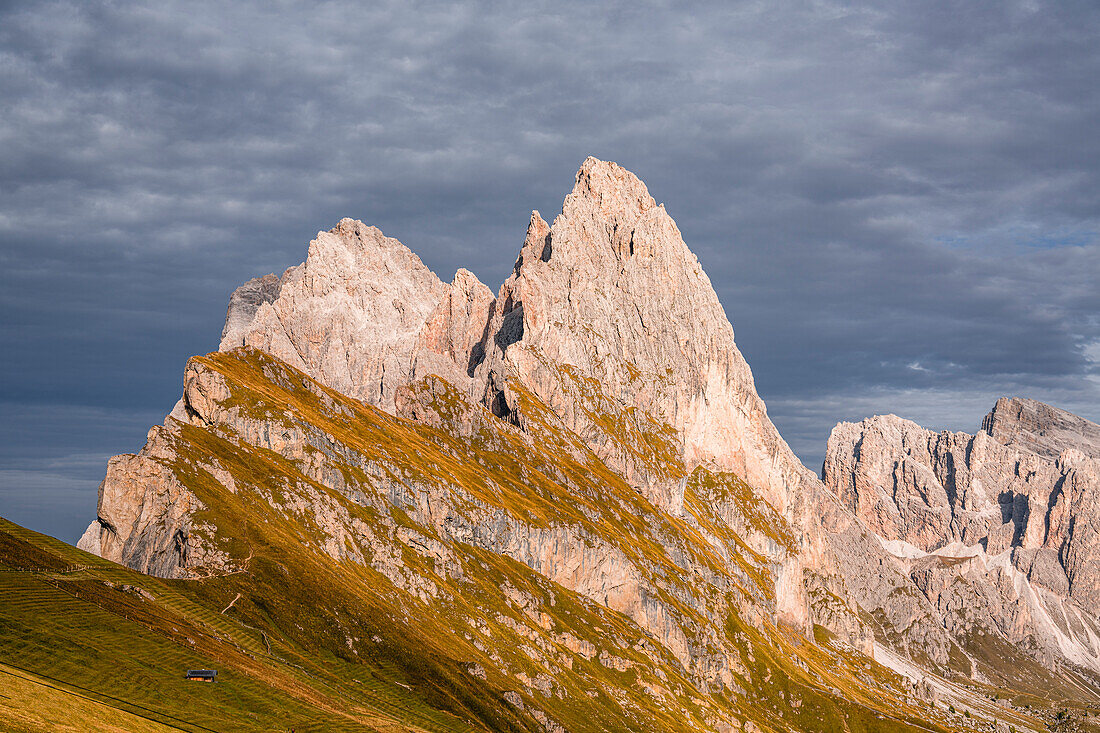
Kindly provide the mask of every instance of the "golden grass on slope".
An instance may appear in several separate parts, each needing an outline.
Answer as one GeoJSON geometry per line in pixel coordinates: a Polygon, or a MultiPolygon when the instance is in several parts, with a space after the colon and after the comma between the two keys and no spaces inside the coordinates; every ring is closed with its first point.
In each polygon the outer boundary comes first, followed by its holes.
{"type": "MultiPolygon", "coordinates": [[[[732,551],[732,567],[695,528],[654,508],[561,426],[556,417],[520,385],[512,386],[526,434],[497,422],[467,425],[466,437],[402,420],[346,399],[264,355],[244,351],[205,357],[198,362],[222,375],[232,395],[222,406],[250,418],[284,426],[288,435],[311,427],[356,451],[358,460],[384,466],[390,481],[458,486],[486,505],[498,507],[538,527],[567,522],[619,547],[652,576],[662,601],[679,614],[687,629],[705,629],[708,620],[674,593],[662,592],[662,582],[689,593],[701,591],[667,552],[669,542],[685,556],[679,561],[703,566],[718,576],[739,575],[753,585],[731,599],[714,592],[705,602],[736,608],[741,599],[765,596],[773,591],[767,552],[778,557],[795,550],[793,536],[785,521],[736,476],[698,471],[688,480],[684,501],[695,523],[732,551]],[[734,530],[732,522],[768,545],[760,552],[734,530]]],[[[739,683],[749,693],[746,699],[712,691],[701,698],[681,672],[666,688],[681,711],[670,717],[656,713],[669,708],[670,701],[625,692],[643,686],[638,663],[626,663],[627,671],[573,658],[571,671],[580,672],[590,714],[555,700],[554,711],[577,730],[591,729],[594,721],[603,719],[606,729],[638,729],[647,716],[658,729],[674,730],[718,707],[765,726],[813,730],[822,719],[854,726],[851,730],[890,730],[909,724],[888,713],[893,703],[875,686],[853,686],[862,697],[852,701],[833,693],[852,672],[835,663],[828,673],[832,686],[812,681],[801,671],[815,654],[836,661],[836,652],[789,644],[763,669],[753,665],[780,645],[778,628],[765,632],[745,626],[725,628],[726,646],[750,672],[739,683]],[[800,700],[815,700],[804,710],[791,706],[784,689],[800,700]]],[[[397,668],[430,660],[431,678],[450,681],[434,687],[433,702],[462,716],[494,713],[478,713],[465,690],[473,690],[459,663],[476,659],[484,668],[538,673],[512,652],[517,644],[502,625],[491,624],[493,659],[459,636],[462,618],[517,618],[504,599],[487,588],[474,604],[456,601],[467,596],[425,565],[418,568],[445,592],[438,603],[424,604],[401,593],[389,598],[359,591],[361,603],[370,598],[382,623],[358,627],[385,640],[373,653],[390,658],[397,668]],[[416,627],[422,637],[415,642],[393,639],[393,628],[416,627]]],[[[471,419],[458,394],[442,386],[429,390],[436,414],[451,420],[471,419]]],[[[249,550],[297,547],[310,533],[292,522],[281,539],[251,537],[249,550]]],[[[263,471],[295,472],[290,461],[248,448],[270,468],[250,470],[254,483],[278,485],[263,471]]],[[[329,628],[365,615],[341,601],[355,591],[347,586],[333,596],[335,613],[329,628]]],[[[264,509],[258,504],[231,509],[212,498],[211,517],[254,517],[264,509]]],[[[255,603],[280,632],[293,639],[300,623],[278,618],[286,612],[268,607],[255,603]]],[[[468,575],[496,576],[495,562],[484,556],[468,575]]],[[[334,635],[305,642],[343,654],[334,635]]],[[[283,567],[318,567],[317,562],[287,555],[283,567]]],[[[511,567],[499,582],[519,585],[523,570],[511,567]]],[[[606,628],[591,626],[577,631],[594,639],[605,638],[606,628]]],[[[336,587],[367,571],[360,569],[329,580],[336,587]]],[[[402,526],[417,527],[408,514],[393,512],[402,526]]],[[[278,518],[265,521],[261,535],[281,526],[278,518]]],[[[200,452],[223,455],[228,451],[208,443],[200,452]]],[[[279,597],[295,591],[281,584],[270,595],[279,597]]],[[[185,430],[188,441],[210,441],[210,436],[191,435],[185,430]]],[[[219,489],[211,485],[199,498],[214,497],[219,489]]],[[[499,686],[506,682],[490,672],[488,681],[499,686]]],[[[261,532],[254,520],[242,532],[261,532]]],[[[905,713],[913,721],[920,720],[920,710],[905,713]]],[[[418,527],[425,535],[435,534],[431,527],[418,527]]],[[[635,626],[631,637],[647,636],[635,626]]],[[[661,663],[665,670],[675,670],[675,663],[661,663]]],[[[561,669],[559,679],[575,679],[561,669]]],[[[419,560],[404,553],[414,566],[419,560]]]]}
{"type": "MultiPolygon", "coordinates": [[[[263,634],[207,607],[199,590],[207,581],[163,581],[141,575],[1,520],[0,535],[6,535],[5,547],[25,542],[55,556],[60,563],[85,568],[71,573],[0,570],[0,658],[30,673],[135,717],[186,730],[255,731],[288,730],[471,730],[452,716],[425,707],[415,695],[394,684],[376,689],[378,706],[370,694],[338,689],[329,681],[333,671],[308,651],[286,646],[269,655],[263,634]],[[214,684],[191,683],[182,678],[186,668],[218,668],[220,680],[214,684]]],[[[47,711],[37,711],[37,702],[25,714],[48,719],[47,711]]],[[[0,562],[10,567],[13,559],[0,554],[0,562]]],[[[145,730],[138,723],[122,729],[145,730]]]]}
{"type": "MultiPolygon", "coordinates": [[[[503,620],[531,624],[508,603],[500,589],[506,585],[531,587],[532,570],[495,555],[463,545],[463,580],[451,581],[437,574],[415,554],[406,561],[444,591],[431,606],[394,586],[371,568],[353,563],[333,563],[303,531],[298,519],[285,516],[258,492],[240,490],[235,494],[222,490],[198,473],[188,476],[187,483],[210,508],[201,516],[237,531],[236,543],[254,555],[250,572],[202,582],[203,592],[221,589],[209,601],[211,607],[243,593],[231,613],[267,630],[273,640],[292,640],[295,646],[386,671],[394,684],[411,687],[422,700],[465,719],[482,720],[494,731],[523,725],[500,701],[503,691],[524,689],[521,683],[492,671],[505,669],[534,678],[542,671],[521,653],[523,637],[517,639],[503,620]],[[498,662],[462,637],[471,620],[481,620],[491,632],[485,639],[502,661],[498,662]],[[488,685],[470,676],[466,668],[476,662],[489,672],[488,685]],[[249,519],[225,524],[234,517],[249,519]]],[[[276,483],[275,472],[293,470],[292,464],[265,451],[266,467],[254,465],[261,451],[226,443],[209,433],[188,427],[182,430],[181,438],[218,456],[221,464],[241,480],[248,471],[257,487],[276,483]]],[[[571,630],[583,636],[612,616],[633,629],[630,638],[645,636],[631,622],[556,585],[547,611],[559,623],[559,631],[571,630]]],[[[594,702],[581,692],[592,687],[579,681],[563,683],[575,693],[566,701],[554,701],[555,715],[579,721],[604,720],[609,730],[626,728],[618,702],[605,696],[594,702]]],[[[374,512],[334,493],[329,498],[341,503],[351,516],[369,522],[374,512]]],[[[610,674],[599,662],[591,663],[589,673],[610,674]]],[[[666,721],[666,729],[677,729],[674,717],[666,721]]],[[[630,689],[626,679],[618,685],[630,689]]]]}
{"type": "MultiPolygon", "coordinates": [[[[227,553],[236,572],[188,580],[151,579],[4,522],[0,524],[0,564],[20,572],[0,572],[0,659],[19,659],[27,669],[116,699],[120,711],[154,710],[166,725],[182,719],[218,730],[320,730],[537,731],[535,712],[545,712],[569,731],[700,730],[722,717],[755,722],[764,730],[945,730],[916,708],[897,705],[898,681],[876,667],[866,676],[862,657],[761,622],[773,594],[772,566],[795,546],[787,524],[736,476],[699,470],[686,480],[684,518],[664,514],[613,472],[535,396],[515,386],[524,432],[497,420],[443,383],[421,385],[441,423],[434,428],[386,414],[331,391],[265,353],[246,350],[194,359],[191,366],[217,373],[231,392],[206,426],[176,425],[162,433],[162,460],[206,508],[194,515],[193,535],[227,553]],[[468,511],[502,515],[536,528],[575,527],[577,540],[620,551],[646,577],[647,589],[682,624],[695,654],[730,654],[735,687],[701,683],[653,635],[629,617],[551,581],[515,559],[449,539],[439,557],[406,539],[440,540],[442,534],[402,499],[429,485],[450,493],[452,519],[468,511]],[[335,559],[314,511],[331,510],[348,529],[345,559],[335,559]],[[212,665],[222,671],[216,686],[182,682],[183,668],[212,665]],[[232,491],[212,475],[212,462],[232,477],[232,491]],[[271,450],[284,434],[295,450],[271,450]],[[388,553],[398,560],[391,566],[377,560],[388,553]]],[[[628,416],[600,422],[609,436],[640,425],[628,416]]],[[[592,404],[613,408],[593,391],[592,404]]]]}
{"type": "MultiPolygon", "coordinates": [[[[140,713],[121,709],[101,695],[0,663],[0,728],[9,733],[41,733],[102,731],[106,733],[168,733],[180,730],[179,726],[165,724],[149,718],[140,713]]],[[[185,726],[183,730],[193,729],[185,726]]]]}
{"type": "MultiPolygon", "coordinates": [[[[193,359],[194,363],[223,375],[233,394],[223,405],[252,420],[268,420],[288,427],[307,425],[355,450],[363,461],[391,468],[395,482],[459,486],[476,500],[504,510],[536,528],[569,523],[613,544],[643,567],[649,568],[668,585],[679,584],[684,566],[672,560],[660,537],[678,543],[694,564],[704,565],[711,574],[726,575],[725,563],[706,542],[679,539],[691,532],[682,522],[660,511],[603,464],[589,449],[553,422],[555,418],[534,397],[517,387],[529,434],[507,429],[496,419],[467,439],[395,417],[334,392],[263,353],[241,350],[193,359]]],[[[690,618],[695,612],[674,593],[662,599],[690,618]]],[[[456,402],[463,398],[448,384],[441,399],[456,402]]]]}

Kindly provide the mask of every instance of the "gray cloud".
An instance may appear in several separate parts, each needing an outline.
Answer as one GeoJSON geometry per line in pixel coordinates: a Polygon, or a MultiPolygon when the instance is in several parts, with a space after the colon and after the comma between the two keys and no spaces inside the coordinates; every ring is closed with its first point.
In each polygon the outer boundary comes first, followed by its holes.
{"type": "MultiPolygon", "coordinates": [[[[1100,297],[1100,96],[1099,10],[1094,3],[901,3],[888,7],[794,0],[774,3],[450,4],[257,3],[10,3],[0,13],[0,334],[0,421],[32,426],[10,434],[14,452],[0,454],[0,512],[11,513],[17,485],[32,483],[45,498],[61,456],[135,449],[145,428],[175,402],[185,358],[215,348],[227,295],[239,281],[300,262],[311,235],[346,215],[362,218],[405,242],[444,278],[466,265],[493,288],[511,268],[531,208],[555,214],[579,163],[588,154],[616,160],[639,174],[670,210],[716,285],[777,424],[810,466],[818,463],[833,422],[891,410],[942,427],[973,429],[999,393],[1042,397],[1096,419],[1100,297]],[[95,410],[121,411],[132,418],[99,439],[95,410]],[[64,441],[48,432],[58,413],[70,415],[64,441]],[[18,463],[16,454],[33,439],[38,463],[18,463]]],[[[102,467],[84,466],[58,475],[89,484],[92,500],[102,467]]],[[[43,518],[37,527],[67,535],[70,524],[43,518]]]]}

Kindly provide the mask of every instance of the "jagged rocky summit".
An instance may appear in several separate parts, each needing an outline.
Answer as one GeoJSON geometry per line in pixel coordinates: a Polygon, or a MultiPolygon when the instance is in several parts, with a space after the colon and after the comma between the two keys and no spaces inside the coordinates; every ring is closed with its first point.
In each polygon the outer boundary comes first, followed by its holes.
{"type": "Polygon", "coordinates": [[[203,582],[244,575],[253,584],[231,608],[248,623],[293,637],[306,633],[293,603],[262,597],[286,579],[347,589],[330,605],[313,607],[310,627],[333,630],[339,653],[367,665],[378,657],[356,599],[371,598],[371,615],[396,630],[414,628],[425,649],[401,651],[438,660],[524,725],[544,730],[652,729],[699,730],[957,729],[954,707],[935,702],[947,696],[985,720],[1027,721],[975,694],[959,680],[1009,683],[995,661],[1011,651],[1042,685],[1065,655],[1035,663],[1011,646],[984,648],[944,619],[947,612],[857,503],[803,467],[771,423],[717,296],[672,219],[635,176],[616,164],[588,158],[552,226],[533,211],[514,270],[495,294],[467,270],[445,284],[401,243],[351,218],[316,236],[302,265],[250,281],[232,293],[219,352],[188,361],[182,398],[138,454],[112,458],[101,488],[98,513],[79,546],[148,573],[203,582]]]}
{"type": "Polygon", "coordinates": [[[349,218],[311,243],[307,261],[276,278],[271,275],[248,282],[233,294],[220,349],[250,346],[272,354],[337,390],[394,413],[399,389],[429,374],[437,374],[500,414],[512,412],[507,384],[512,373],[593,446],[605,446],[600,456],[675,509],[678,479],[641,452],[614,445],[582,408],[572,382],[596,378],[610,399],[645,412],[675,431],[678,455],[687,471],[704,462],[735,471],[753,485],[768,491],[773,504],[786,507],[790,487],[811,478],[770,422],[710,281],[684,242],[674,222],[634,175],[614,164],[588,158],[578,172],[576,184],[551,228],[535,211],[512,275],[496,296],[471,273],[460,269],[451,284],[442,283],[404,244],[349,218]]]}
{"type": "Polygon", "coordinates": [[[1047,666],[1065,660],[1100,671],[1100,629],[1094,612],[1100,605],[1100,427],[1071,413],[1030,399],[1001,398],[975,434],[930,431],[894,415],[878,416],[856,423],[841,423],[832,430],[823,467],[824,483],[872,530],[890,553],[906,566],[921,592],[938,608],[949,630],[967,634],[978,628],[1035,653],[1047,666]]]}

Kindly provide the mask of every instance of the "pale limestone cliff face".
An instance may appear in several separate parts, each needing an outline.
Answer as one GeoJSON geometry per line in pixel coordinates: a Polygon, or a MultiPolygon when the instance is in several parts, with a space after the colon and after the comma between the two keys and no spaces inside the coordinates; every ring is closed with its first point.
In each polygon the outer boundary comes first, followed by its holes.
{"type": "Polygon", "coordinates": [[[276,284],[270,276],[247,283],[232,295],[220,349],[226,350],[245,345],[269,352],[339,391],[392,411],[397,389],[411,380],[418,335],[450,290],[403,244],[360,222],[344,219],[331,231],[318,233],[303,264],[287,270],[276,284]]]}
{"type": "MultiPolygon", "coordinates": [[[[221,350],[250,347],[272,355],[337,392],[468,441],[508,435],[523,443],[500,455],[529,479],[543,474],[575,493],[579,475],[541,465],[546,451],[584,466],[585,481],[629,487],[641,497],[618,505],[587,484],[556,508],[563,517],[580,507],[587,520],[614,527],[633,516],[658,534],[611,538],[576,519],[542,524],[476,496],[458,478],[409,479],[411,455],[380,459],[300,420],[247,413],[225,381],[199,362],[188,366],[184,395],[167,422],[223,435],[290,460],[304,475],[282,493],[295,515],[307,516],[325,532],[324,548],[333,558],[369,564],[400,588],[430,599],[434,582],[406,567],[395,541],[447,563],[466,545],[505,556],[629,618],[653,637],[706,689],[729,687],[739,666],[723,631],[724,615],[733,609],[758,629],[780,621],[809,633],[814,622],[824,625],[849,644],[870,654],[875,640],[865,618],[874,617],[880,639],[945,665],[953,647],[934,594],[919,591],[906,560],[892,556],[867,528],[885,526],[889,507],[866,509],[839,490],[835,495],[796,459],[769,419],[715,292],[672,220],[636,177],[615,164],[589,158],[552,227],[534,211],[515,269],[496,296],[464,269],[445,285],[404,245],[348,218],[312,242],[304,264],[242,285],[231,298],[221,350]],[[368,527],[346,515],[328,489],[387,518],[396,506],[421,529],[415,531],[395,520],[368,527]],[[711,476],[733,471],[752,491],[750,499],[698,481],[697,467],[711,476]],[[630,543],[653,543],[675,563],[674,572],[632,558],[630,543]],[[451,390],[488,408],[456,407],[451,390]],[[699,560],[712,555],[722,559],[719,569],[699,560]]],[[[207,549],[207,534],[189,531],[194,506],[172,498],[172,487],[141,479],[136,466],[115,480],[81,546],[169,575],[200,573],[228,562],[207,549]],[[160,523],[110,519],[147,504],[160,523]],[[173,561],[165,537],[191,538],[173,561]]],[[[351,409],[303,378],[273,369],[264,372],[271,383],[298,382],[337,416],[351,409]]],[[[937,531],[938,495],[925,510],[909,507],[914,536],[937,531]]],[[[145,449],[167,455],[186,443],[171,429],[145,449]]],[[[213,466],[203,469],[231,492],[231,483],[213,466]]]]}
{"type": "Polygon", "coordinates": [[[589,157],[578,172],[575,184],[552,228],[535,211],[512,275],[496,297],[470,272],[461,269],[448,287],[402,244],[371,227],[347,219],[312,242],[305,262],[276,279],[272,274],[243,284],[232,296],[220,349],[247,345],[269,352],[331,387],[392,412],[398,388],[433,373],[500,410],[506,409],[506,381],[517,378],[633,483],[675,508],[681,475],[649,456],[648,434],[668,425],[674,434],[655,438],[668,441],[687,471],[704,464],[736,472],[762,491],[781,512],[787,512],[804,482],[815,482],[772,426],[712,285],[662,205],[657,205],[639,179],[616,164],[589,157]],[[638,410],[631,439],[609,434],[592,403],[579,410],[585,380],[597,380],[601,397],[638,410]]]}
{"type": "Polygon", "coordinates": [[[140,453],[119,455],[110,459],[105,477],[99,488],[98,515],[78,542],[79,547],[108,559],[160,577],[185,577],[227,570],[225,555],[209,544],[192,536],[193,514],[205,507],[183,483],[171,466],[176,457],[167,444],[166,437],[177,423],[168,417],[165,427],[154,427],[149,433],[146,445],[140,453]]]}
{"type": "MultiPolygon", "coordinates": [[[[699,464],[734,472],[761,491],[767,502],[800,526],[810,520],[811,496],[819,491],[819,481],[797,459],[771,423],[712,285],[662,205],[657,205],[640,179],[616,164],[588,158],[552,227],[534,211],[515,269],[496,297],[470,273],[460,269],[450,287],[440,282],[407,248],[370,227],[347,219],[311,243],[307,261],[276,280],[271,276],[244,284],[231,299],[221,349],[247,345],[272,353],[331,387],[393,413],[399,388],[434,373],[487,405],[494,413],[520,423],[511,393],[518,385],[546,404],[607,463],[664,510],[682,514],[684,478],[699,464]]],[[[823,547],[814,547],[783,575],[778,591],[789,619],[808,628],[810,616],[801,582],[803,561],[822,562],[823,547]]]]}
{"type": "Polygon", "coordinates": [[[1035,400],[1020,398],[1001,398],[983,421],[982,431],[994,438],[998,443],[1049,458],[1056,458],[1066,449],[1076,449],[1093,458],[1100,458],[1100,425],[1063,410],[1035,400]]]}
{"type": "Polygon", "coordinates": [[[768,418],[748,366],[736,346],[733,331],[708,278],[663,205],[657,205],[640,179],[616,164],[588,158],[578,172],[575,185],[551,227],[534,211],[513,275],[502,286],[484,347],[487,358],[477,371],[491,391],[512,374],[563,417],[568,427],[582,436],[638,486],[654,488],[654,495],[668,494],[669,506],[675,508],[675,494],[660,486],[676,479],[629,452],[613,454],[607,430],[591,410],[577,409],[578,400],[570,381],[596,379],[605,395],[672,428],[677,450],[687,470],[706,464],[733,471],[764,492],[769,503],[785,513],[798,498],[801,485],[815,479],[795,457],[768,418]],[[572,373],[562,380],[561,365],[569,365],[572,373]]]}
{"type": "Polygon", "coordinates": [[[494,298],[489,288],[480,282],[474,274],[464,269],[459,269],[449,287],[417,336],[412,373],[415,378],[437,375],[470,394],[476,390],[471,378],[473,354],[484,338],[494,298]]]}
{"type": "MultiPolygon", "coordinates": [[[[242,345],[251,328],[257,312],[261,306],[275,301],[280,294],[282,278],[269,274],[251,280],[237,288],[231,295],[221,339],[222,345],[230,347],[242,345]]],[[[283,276],[289,274],[289,270],[283,276]]]]}
{"type": "Polygon", "coordinates": [[[1100,604],[1100,464],[1096,442],[1100,427],[1069,413],[1031,400],[1001,399],[983,422],[983,431],[975,434],[930,431],[892,415],[836,425],[830,437],[822,474],[827,486],[905,563],[916,583],[951,625],[982,621],[1018,644],[1033,639],[1050,661],[1060,657],[1100,670],[1100,645],[1094,616],[1086,611],[1100,604]]]}

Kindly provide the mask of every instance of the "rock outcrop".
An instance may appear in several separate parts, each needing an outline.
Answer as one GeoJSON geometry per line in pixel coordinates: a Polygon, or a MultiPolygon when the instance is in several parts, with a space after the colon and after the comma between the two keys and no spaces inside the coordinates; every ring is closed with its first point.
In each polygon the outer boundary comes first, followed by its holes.
{"type": "Polygon", "coordinates": [[[736,346],[732,328],[707,277],[662,205],[656,204],[641,181],[617,164],[588,158],[552,227],[535,211],[513,272],[495,297],[473,274],[461,269],[448,287],[400,242],[349,218],[311,242],[306,261],[277,278],[272,274],[248,282],[232,294],[220,349],[249,346],[271,353],[336,390],[393,413],[397,389],[433,372],[480,399],[497,412],[509,410],[506,384],[513,376],[550,406],[605,459],[638,486],[676,506],[680,476],[654,446],[673,452],[688,471],[704,463],[735,472],[767,493],[768,500],[783,511],[801,494],[800,485],[815,480],[780,437],[755,389],[751,372],[736,346]],[[600,418],[600,399],[635,408],[642,415],[616,435],[600,418]],[[669,435],[655,435],[664,425],[673,428],[669,435]]]}
{"type": "Polygon", "coordinates": [[[413,380],[420,337],[431,321],[437,330],[442,324],[460,331],[462,325],[453,321],[458,315],[459,301],[478,297],[476,278],[460,272],[453,287],[444,284],[403,244],[360,222],[345,218],[332,231],[320,233],[310,244],[306,262],[288,269],[278,280],[272,275],[255,279],[236,289],[231,298],[220,347],[222,351],[246,345],[272,354],[343,393],[393,412],[396,390],[413,380]]]}
{"type": "Polygon", "coordinates": [[[196,567],[226,569],[225,556],[213,545],[194,536],[194,513],[206,508],[170,465],[175,456],[165,438],[179,423],[168,417],[165,427],[154,427],[149,433],[146,445],[140,453],[119,455],[110,459],[105,477],[99,488],[97,518],[88,528],[78,543],[79,547],[113,561],[159,577],[186,577],[192,574],[187,569],[196,567]]]}
{"type": "Polygon", "coordinates": [[[534,211],[514,272],[502,286],[484,348],[487,358],[479,372],[487,384],[497,385],[511,372],[564,419],[569,428],[587,439],[603,457],[641,488],[679,479],[654,463],[644,444],[645,427],[639,420],[637,440],[617,440],[600,421],[598,407],[578,394],[593,380],[605,396],[673,429],[675,450],[688,471],[701,464],[735,472],[763,492],[770,503],[784,513],[801,493],[802,483],[814,480],[779,435],[755,389],[751,371],[736,346],[732,328],[705,273],[663,205],[657,205],[641,181],[618,165],[589,158],[583,164],[561,213],[550,226],[534,211]],[[601,447],[619,443],[630,447],[618,456],[601,447]]]}
{"type": "Polygon", "coordinates": [[[1094,459],[1100,459],[1100,425],[1063,410],[1032,399],[1012,398],[1000,398],[983,421],[982,430],[1001,444],[1028,453],[1032,453],[1052,459],[1058,458],[1065,449],[1079,450],[1094,459]]]}
{"type": "MultiPolygon", "coordinates": [[[[495,295],[465,269],[445,284],[402,244],[350,218],[316,237],[303,264],[244,284],[231,297],[219,353],[189,361],[182,398],[139,455],[114,458],[101,491],[99,514],[80,546],[158,576],[195,578],[249,571],[252,555],[288,542],[330,562],[368,569],[377,584],[449,624],[466,587],[483,574],[526,614],[476,641],[478,676],[522,680],[527,692],[507,691],[509,702],[546,726],[537,698],[568,688],[601,689],[628,720],[643,721],[645,707],[615,679],[595,681],[589,660],[620,674],[633,670],[646,693],[696,729],[733,730],[779,714],[801,730],[848,703],[840,689],[900,721],[922,719],[923,705],[895,699],[891,678],[852,677],[846,654],[881,656],[904,673],[921,664],[944,670],[961,657],[961,631],[944,620],[962,602],[942,577],[875,536],[933,547],[942,533],[959,526],[959,542],[981,531],[986,505],[980,485],[966,489],[955,519],[954,499],[934,493],[933,479],[913,466],[914,495],[930,497],[901,509],[860,500],[877,478],[853,478],[851,490],[827,487],[796,458],[771,422],[712,285],[672,220],[634,175],[615,164],[588,158],[553,225],[533,211],[515,268],[495,295]],[[595,617],[560,634],[548,620],[557,593],[617,614],[615,646],[595,617]],[[531,573],[548,585],[549,606],[520,595],[531,573]],[[785,680],[779,706],[773,696],[777,674],[785,680]],[[527,658],[518,666],[505,658],[518,648],[527,658]]],[[[1090,549],[1082,544],[1060,567],[1083,590],[1090,549]]],[[[1067,503],[1088,501],[1091,484],[1063,474],[1067,503]]],[[[1047,446],[1059,445],[1064,435],[1038,428],[1047,446]]],[[[454,622],[481,629],[486,618],[463,617],[454,622]]],[[[1058,466],[1084,465],[1063,451],[1058,466]]],[[[1032,565],[1041,574],[1048,556],[1036,553],[1032,565]]],[[[1073,509],[1047,512],[1065,524],[1073,509]]],[[[474,640],[464,625],[446,632],[474,640]]],[[[268,566],[289,570],[282,553],[268,566]]],[[[389,613],[408,620],[407,604],[389,613]]]]}
{"type": "Polygon", "coordinates": [[[1092,612],[1100,603],[1100,426],[1035,400],[1000,399],[977,434],[934,432],[891,414],[837,425],[829,438],[822,478],[838,498],[872,530],[891,553],[904,561],[918,587],[953,625],[965,627],[981,622],[1018,645],[1035,647],[1046,664],[1061,658],[1100,671],[1100,629],[1092,612]]]}

